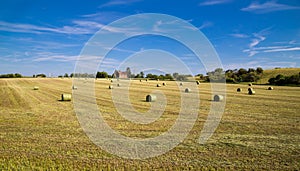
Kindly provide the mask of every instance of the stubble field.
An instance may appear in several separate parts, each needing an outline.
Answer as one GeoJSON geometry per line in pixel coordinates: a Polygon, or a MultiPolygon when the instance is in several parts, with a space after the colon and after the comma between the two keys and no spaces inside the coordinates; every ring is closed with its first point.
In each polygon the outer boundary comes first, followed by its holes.
{"type": "MultiPolygon", "coordinates": [[[[198,86],[200,98],[200,107],[197,120],[193,128],[185,140],[175,148],[163,155],[148,159],[140,160],[124,159],[111,154],[97,146],[86,136],[78,121],[71,102],[60,101],[60,94],[65,93],[72,93],[72,79],[40,78],[25,78],[21,79],[0,79],[0,170],[38,170],[42,169],[53,170],[150,170],[158,169],[165,170],[210,170],[214,169],[253,170],[300,170],[300,87],[274,86],[274,90],[267,90],[268,86],[254,85],[255,95],[247,95],[247,85],[233,84],[227,84],[226,106],[221,123],[209,141],[203,145],[198,144],[198,138],[209,111],[212,97],[210,83],[203,83],[198,86]],[[238,87],[244,90],[239,93],[235,92],[238,87]],[[33,90],[33,86],[38,86],[40,90],[33,90]]],[[[167,81],[167,86],[156,87],[157,81],[144,81],[132,80],[130,86],[130,101],[137,111],[144,112],[150,108],[150,103],[145,102],[145,96],[155,90],[161,90],[167,98],[167,106],[161,118],[151,124],[141,125],[129,122],[117,113],[112,100],[111,91],[108,87],[112,83],[115,89],[122,88],[116,86],[117,81],[111,83],[108,79],[96,80],[95,91],[99,108],[108,124],[122,135],[137,138],[155,137],[166,131],[174,124],[180,109],[180,93],[175,82],[167,81]]]]}

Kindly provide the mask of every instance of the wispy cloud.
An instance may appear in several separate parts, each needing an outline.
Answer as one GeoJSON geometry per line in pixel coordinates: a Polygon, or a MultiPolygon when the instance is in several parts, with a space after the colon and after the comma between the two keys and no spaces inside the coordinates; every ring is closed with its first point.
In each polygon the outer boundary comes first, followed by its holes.
{"type": "Polygon", "coordinates": [[[203,23],[198,29],[200,29],[200,30],[205,28],[213,26],[213,23],[211,22],[206,22],[208,21],[204,22],[203,23]]]}
{"type": "Polygon", "coordinates": [[[57,28],[56,27],[52,27],[40,26],[31,24],[15,23],[11,23],[3,21],[0,21],[0,30],[3,31],[11,32],[28,33],[41,34],[46,33],[50,33],[69,34],[91,34],[98,30],[102,25],[97,25],[94,23],[88,23],[88,25],[77,25],[76,26],[76,22],[74,23],[75,25],[69,26],[65,26],[57,28]]]}
{"type": "Polygon", "coordinates": [[[142,1],[143,0],[112,0],[108,1],[109,2],[103,4],[98,7],[100,8],[113,6],[122,5],[126,5],[142,1]]]}
{"type": "Polygon", "coordinates": [[[268,46],[258,47],[254,47],[251,49],[246,49],[242,52],[249,53],[249,56],[254,56],[256,54],[260,53],[264,53],[281,52],[287,52],[296,51],[300,51],[300,47],[294,47],[290,45],[285,45],[281,46],[268,46]]]}
{"type": "Polygon", "coordinates": [[[262,30],[257,33],[253,33],[251,37],[251,39],[249,45],[249,49],[246,49],[242,52],[245,52],[249,54],[248,56],[251,57],[255,55],[261,51],[258,51],[256,48],[256,46],[259,45],[262,41],[266,40],[266,35],[269,34],[269,30],[273,27],[270,27],[266,28],[262,30]]]}
{"type": "Polygon", "coordinates": [[[245,34],[237,33],[233,33],[235,34],[230,34],[230,36],[237,38],[249,38],[249,35],[245,34]]]}
{"type": "Polygon", "coordinates": [[[287,48],[276,48],[268,50],[263,51],[265,52],[277,52],[292,51],[300,51],[300,47],[289,47],[287,48]]]}
{"type": "Polygon", "coordinates": [[[52,61],[61,62],[67,62],[76,61],[78,57],[79,56],[75,56],[61,55],[49,55],[48,53],[48,55],[41,57],[37,57],[32,60],[35,62],[51,61],[54,62],[52,61]]]}
{"type": "Polygon", "coordinates": [[[208,6],[215,5],[224,4],[232,2],[232,0],[206,0],[198,4],[201,6],[208,6]]]}
{"type": "Polygon", "coordinates": [[[256,33],[253,34],[255,38],[253,39],[252,40],[250,44],[249,43],[249,48],[252,48],[259,44],[261,42],[265,40],[266,38],[266,37],[256,33]]]}
{"type": "Polygon", "coordinates": [[[291,10],[300,9],[300,7],[298,6],[294,6],[283,4],[278,3],[275,1],[268,1],[266,2],[261,4],[257,2],[254,2],[252,3],[247,7],[240,9],[243,11],[251,12],[259,14],[267,13],[276,11],[291,10]]]}

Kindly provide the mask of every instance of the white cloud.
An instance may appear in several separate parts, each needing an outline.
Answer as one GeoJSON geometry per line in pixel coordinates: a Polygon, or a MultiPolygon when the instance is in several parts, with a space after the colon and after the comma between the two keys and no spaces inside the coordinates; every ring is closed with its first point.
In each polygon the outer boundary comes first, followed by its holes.
{"type": "Polygon", "coordinates": [[[206,0],[198,4],[201,6],[208,6],[215,5],[224,4],[232,2],[232,0],[206,0]]]}
{"type": "Polygon", "coordinates": [[[203,22],[203,23],[199,28],[200,30],[205,28],[213,26],[213,23],[211,22],[203,22]]]}
{"type": "MultiPolygon", "coordinates": [[[[0,21],[0,30],[3,31],[13,32],[26,33],[32,33],[37,34],[50,33],[69,34],[92,34],[96,32],[94,31],[97,31],[101,25],[95,25],[95,23],[84,23],[90,25],[82,25],[64,26],[59,28],[55,27],[48,27],[35,25],[31,24],[15,23],[11,23],[3,21],[0,21]]],[[[75,22],[74,24],[80,24],[75,22]]]]}
{"type": "Polygon", "coordinates": [[[238,33],[233,33],[235,34],[230,34],[230,36],[237,38],[248,38],[249,36],[249,35],[238,33]]]}
{"type": "Polygon", "coordinates": [[[276,1],[268,1],[266,2],[261,4],[256,2],[251,3],[249,6],[241,9],[242,11],[253,12],[259,14],[273,12],[275,11],[290,10],[300,9],[300,7],[296,6],[292,6],[284,4],[277,3],[276,1]]]}
{"type": "Polygon", "coordinates": [[[48,56],[38,57],[34,58],[33,61],[35,62],[50,61],[66,62],[75,61],[77,60],[78,56],[74,56],[62,55],[46,55],[48,56]]]}
{"type": "Polygon", "coordinates": [[[112,0],[108,1],[109,2],[103,4],[99,6],[99,8],[108,7],[120,5],[126,5],[142,1],[140,0],[112,0]]]}
{"type": "Polygon", "coordinates": [[[290,47],[288,48],[276,48],[268,50],[263,51],[265,52],[277,52],[292,51],[300,51],[300,47],[290,47]]]}
{"type": "Polygon", "coordinates": [[[248,53],[250,58],[252,56],[253,56],[259,53],[264,53],[281,52],[296,51],[300,51],[300,47],[283,46],[268,46],[264,47],[255,47],[248,49],[243,50],[243,52],[248,53]]]}
{"type": "Polygon", "coordinates": [[[262,41],[266,40],[266,36],[264,36],[268,34],[270,29],[271,29],[271,27],[267,27],[269,28],[266,28],[262,30],[257,33],[253,33],[250,41],[252,41],[249,44],[249,49],[246,49],[242,52],[245,52],[249,54],[248,56],[251,57],[261,52],[260,50],[259,52],[257,48],[256,48],[262,41]]]}

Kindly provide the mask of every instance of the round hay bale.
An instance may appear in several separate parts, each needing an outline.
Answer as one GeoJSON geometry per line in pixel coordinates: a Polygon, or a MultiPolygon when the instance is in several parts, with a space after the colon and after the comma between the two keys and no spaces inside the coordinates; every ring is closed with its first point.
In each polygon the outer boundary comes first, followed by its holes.
{"type": "Polygon", "coordinates": [[[140,81],[141,82],[142,82],[141,78],[140,81]]]}
{"type": "Polygon", "coordinates": [[[223,101],[224,97],[221,95],[214,95],[214,101],[218,102],[219,101],[223,101]]]}
{"type": "Polygon", "coordinates": [[[191,89],[190,88],[186,88],[185,91],[185,93],[190,93],[191,91],[191,89]]]}
{"type": "Polygon", "coordinates": [[[120,84],[118,82],[117,86],[120,87],[120,84]]]}
{"type": "Polygon", "coordinates": [[[161,87],[161,84],[157,84],[157,87],[161,87]]]}
{"type": "Polygon", "coordinates": [[[241,92],[243,90],[241,88],[237,88],[237,92],[241,92]]]}
{"type": "Polygon", "coordinates": [[[34,90],[39,90],[39,87],[38,86],[34,86],[33,89],[34,90]]]}
{"type": "Polygon", "coordinates": [[[249,95],[254,95],[255,93],[255,91],[253,90],[249,91],[248,92],[249,95]]]}
{"type": "Polygon", "coordinates": [[[159,79],[156,80],[159,81],[159,79]]]}
{"type": "Polygon", "coordinates": [[[183,86],[183,83],[180,83],[180,86],[183,86]]]}
{"type": "Polygon", "coordinates": [[[110,81],[113,82],[113,80],[110,81]]]}
{"type": "Polygon", "coordinates": [[[71,101],[71,96],[72,98],[71,94],[62,94],[61,97],[61,101],[71,101]]]}
{"type": "Polygon", "coordinates": [[[196,81],[197,85],[200,85],[200,81],[196,81]]]}
{"type": "Polygon", "coordinates": [[[268,90],[273,90],[275,88],[271,87],[268,87],[268,90]]]}
{"type": "Polygon", "coordinates": [[[109,85],[109,89],[113,89],[113,86],[111,85],[109,85]]]}
{"type": "Polygon", "coordinates": [[[161,84],[164,86],[166,86],[166,83],[164,82],[161,84]]]}
{"type": "Polygon", "coordinates": [[[248,86],[252,86],[252,83],[249,83],[248,86]]]}
{"type": "Polygon", "coordinates": [[[255,91],[252,89],[248,91],[248,94],[251,95],[255,94],[255,91]]]}
{"type": "Polygon", "coordinates": [[[148,82],[148,79],[146,79],[146,82],[148,82]]]}
{"type": "Polygon", "coordinates": [[[152,102],[156,101],[156,96],[152,94],[150,94],[146,96],[146,101],[148,102],[152,102]]]}
{"type": "Polygon", "coordinates": [[[253,88],[248,88],[248,91],[253,91],[253,88]]]}
{"type": "Polygon", "coordinates": [[[73,85],[72,88],[73,90],[77,90],[77,87],[73,85]]]}

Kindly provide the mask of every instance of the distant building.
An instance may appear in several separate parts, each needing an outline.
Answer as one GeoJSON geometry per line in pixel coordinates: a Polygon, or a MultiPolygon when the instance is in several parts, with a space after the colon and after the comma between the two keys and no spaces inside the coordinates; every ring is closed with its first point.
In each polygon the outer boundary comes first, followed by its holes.
{"type": "Polygon", "coordinates": [[[128,74],[125,70],[125,72],[119,70],[118,72],[116,69],[113,75],[115,78],[128,78],[128,74]]]}

